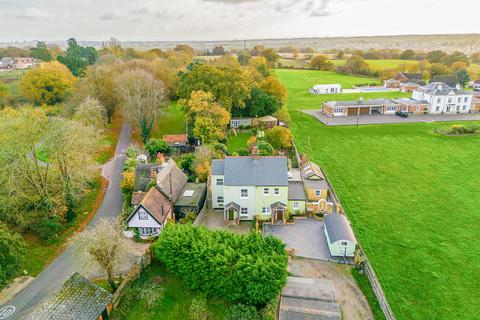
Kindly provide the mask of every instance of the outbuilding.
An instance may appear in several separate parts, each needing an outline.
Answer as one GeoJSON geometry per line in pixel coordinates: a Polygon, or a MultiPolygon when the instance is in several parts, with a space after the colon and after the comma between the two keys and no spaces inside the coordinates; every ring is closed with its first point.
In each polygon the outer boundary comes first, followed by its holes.
{"type": "Polygon", "coordinates": [[[252,126],[252,120],[254,120],[250,117],[247,117],[243,118],[232,118],[230,122],[230,126],[231,128],[248,127],[252,126]]]}
{"type": "Polygon", "coordinates": [[[325,235],[331,256],[338,257],[340,256],[345,257],[353,257],[355,253],[357,242],[350,224],[344,215],[340,214],[328,214],[324,216],[324,229],[325,235]]]}
{"type": "Polygon", "coordinates": [[[342,92],[342,88],[340,84],[319,84],[314,86],[308,91],[312,94],[335,94],[340,93],[342,92]]]}

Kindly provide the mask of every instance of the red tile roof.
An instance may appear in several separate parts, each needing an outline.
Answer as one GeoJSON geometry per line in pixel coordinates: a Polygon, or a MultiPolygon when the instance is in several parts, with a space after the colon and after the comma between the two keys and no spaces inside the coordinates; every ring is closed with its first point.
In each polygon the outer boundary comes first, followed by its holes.
{"type": "Polygon", "coordinates": [[[186,134],[175,134],[171,135],[165,135],[163,136],[163,140],[167,143],[173,144],[176,143],[183,142],[187,142],[188,140],[188,135],[186,134]]]}

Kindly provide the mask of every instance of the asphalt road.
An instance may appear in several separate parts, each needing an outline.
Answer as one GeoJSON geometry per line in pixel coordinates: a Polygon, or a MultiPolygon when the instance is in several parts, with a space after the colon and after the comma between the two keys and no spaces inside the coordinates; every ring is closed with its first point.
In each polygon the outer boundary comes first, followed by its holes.
{"type": "MultiPolygon", "coordinates": [[[[24,319],[35,307],[57,291],[60,287],[70,276],[74,272],[78,272],[82,273],[81,266],[82,264],[76,261],[77,257],[73,255],[71,246],[69,247],[48,266],[45,270],[40,273],[34,281],[20,292],[11,300],[0,307],[0,320],[9,319],[24,319]],[[13,310],[13,306],[16,312],[6,317],[2,316],[2,309],[13,310]]],[[[125,159],[126,150],[130,141],[130,127],[124,124],[116,147],[114,159],[105,165],[103,171],[103,175],[110,180],[110,183],[102,203],[93,219],[89,223],[87,228],[93,227],[102,218],[116,217],[121,213],[123,198],[120,186],[122,170],[125,159]]]]}

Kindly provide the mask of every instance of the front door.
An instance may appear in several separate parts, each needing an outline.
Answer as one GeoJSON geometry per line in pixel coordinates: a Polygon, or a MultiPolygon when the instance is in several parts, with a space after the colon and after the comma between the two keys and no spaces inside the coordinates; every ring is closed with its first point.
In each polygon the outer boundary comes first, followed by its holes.
{"type": "Polygon", "coordinates": [[[233,209],[229,209],[228,212],[228,219],[231,220],[235,220],[235,213],[233,209]]]}
{"type": "Polygon", "coordinates": [[[283,210],[277,210],[276,215],[277,222],[278,221],[283,221],[283,214],[284,216],[283,210]]]}

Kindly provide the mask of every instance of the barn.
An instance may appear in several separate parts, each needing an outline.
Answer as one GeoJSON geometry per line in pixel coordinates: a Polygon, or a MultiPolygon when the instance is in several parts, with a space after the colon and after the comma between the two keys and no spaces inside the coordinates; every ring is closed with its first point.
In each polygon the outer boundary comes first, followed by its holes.
{"type": "Polygon", "coordinates": [[[312,87],[309,91],[312,94],[335,94],[340,93],[342,92],[342,88],[340,84],[320,84],[312,87]]]}
{"type": "Polygon", "coordinates": [[[324,229],[325,235],[331,256],[353,257],[354,256],[357,243],[352,229],[349,222],[344,215],[340,214],[328,214],[324,216],[324,229]]]}

